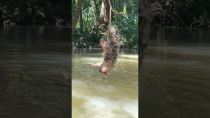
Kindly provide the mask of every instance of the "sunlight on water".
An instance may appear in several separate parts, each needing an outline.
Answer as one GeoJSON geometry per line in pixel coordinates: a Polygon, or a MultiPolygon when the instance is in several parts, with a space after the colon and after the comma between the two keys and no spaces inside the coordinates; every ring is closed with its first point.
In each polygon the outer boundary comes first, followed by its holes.
{"type": "Polygon", "coordinates": [[[102,54],[98,54],[98,57],[90,57],[88,53],[87,55],[83,54],[78,57],[73,55],[73,62],[72,89],[72,108],[73,118],[137,118],[138,116],[138,65],[137,67],[138,62],[137,55],[120,55],[116,67],[111,71],[109,75],[101,76],[99,75],[98,68],[92,67],[91,63],[99,62],[103,60],[102,54]],[[132,57],[132,59],[128,59],[122,57],[132,57]]]}
{"type": "Polygon", "coordinates": [[[138,55],[119,55],[119,57],[124,58],[130,58],[133,59],[131,58],[138,59],[138,55]]]}
{"type": "Polygon", "coordinates": [[[78,59],[81,60],[85,60],[89,61],[89,60],[93,61],[97,60],[101,61],[102,58],[98,58],[86,57],[82,57],[78,59]]]}

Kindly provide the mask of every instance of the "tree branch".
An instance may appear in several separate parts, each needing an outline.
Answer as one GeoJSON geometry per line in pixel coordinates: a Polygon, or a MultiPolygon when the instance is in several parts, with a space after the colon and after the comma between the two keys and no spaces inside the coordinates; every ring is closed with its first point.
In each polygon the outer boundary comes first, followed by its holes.
{"type": "Polygon", "coordinates": [[[123,12],[118,12],[114,10],[113,10],[110,0],[108,0],[109,2],[110,7],[111,11],[117,14],[126,14],[123,12]]]}
{"type": "Polygon", "coordinates": [[[114,10],[111,8],[112,12],[114,12],[116,14],[126,14],[123,12],[118,12],[114,10]]]}

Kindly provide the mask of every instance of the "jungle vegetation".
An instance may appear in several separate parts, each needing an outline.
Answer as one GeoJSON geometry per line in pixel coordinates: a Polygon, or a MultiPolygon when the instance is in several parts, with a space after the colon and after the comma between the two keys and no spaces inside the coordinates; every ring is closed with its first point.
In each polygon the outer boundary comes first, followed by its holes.
{"type": "MultiPolygon", "coordinates": [[[[7,26],[16,25],[71,25],[70,21],[72,17],[77,13],[78,17],[75,27],[72,40],[73,46],[82,47],[92,46],[93,47],[99,47],[99,41],[103,35],[103,31],[101,34],[96,27],[97,20],[100,15],[100,11],[102,0],[42,0],[0,0],[0,26],[7,25],[7,26]],[[77,3],[81,1],[81,9],[79,13],[75,11],[77,3]]],[[[200,28],[210,28],[210,0],[151,0],[152,3],[156,3],[156,5],[162,9],[156,14],[151,22],[151,26],[166,27],[171,27],[200,28]]],[[[120,39],[125,44],[121,47],[128,48],[138,48],[138,38],[138,2],[146,0],[111,0],[113,9],[117,11],[124,12],[124,15],[112,14],[112,22],[120,39]]]]}

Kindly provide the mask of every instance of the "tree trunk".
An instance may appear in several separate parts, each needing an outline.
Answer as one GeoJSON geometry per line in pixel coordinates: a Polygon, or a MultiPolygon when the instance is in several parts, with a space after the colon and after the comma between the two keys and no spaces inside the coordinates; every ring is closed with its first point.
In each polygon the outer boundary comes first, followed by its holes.
{"type": "Polygon", "coordinates": [[[95,12],[96,18],[98,18],[100,14],[98,1],[96,0],[94,0],[95,9],[96,11],[95,12]]]}
{"type": "Polygon", "coordinates": [[[75,13],[73,18],[72,29],[72,35],[73,35],[77,22],[79,18],[80,13],[83,0],[78,0],[77,3],[75,10],[75,13]]]}
{"type": "MultiPolygon", "coordinates": [[[[94,0],[95,8],[95,12],[96,18],[99,18],[100,14],[99,6],[99,2],[96,0],[94,0]]],[[[98,34],[99,30],[98,32],[97,22],[93,30],[98,34]]]]}
{"type": "Polygon", "coordinates": [[[82,14],[82,10],[80,10],[80,32],[82,35],[83,31],[83,23],[82,14]]]}
{"type": "MultiPolygon", "coordinates": [[[[108,0],[102,0],[101,11],[100,10],[100,15],[97,21],[96,27],[98,28],[100,25],[104,24],[103,29],[107,30],[108,28],[107,27],[109,24],[109,10],[110,8],[108,0]]],[[[109,0],[111,1],[113,0],[109,0]]]]}
{"type": "Polygon", "coordinates": [[[88,31],[88,24],[89,14],[89,10],[88,10],[87,14],[86,18],[87,16],[86,21],[86,31],[88,31]]]}
{"type": "MultiPolygon", "coordinates": [[[[138,54],[139,58],[139,67],[141,66],[143,58],[144,58],[144,50],[146,49],[148,42],[149,35],[150,31],[150,25],[151,21],[156,13],[157,13],[158,10],[162,10],[159,8],[158,9],[158,4],[154,3],[152,3],[148,0],[139,0],[139,10],[138,8],[139,14],[139,22],[138,20],[139,24],[138,23],[139,27],[138,31],[139,35],[139,38],[138,36],[139,40],[138,39],[139,43],[139,50],[138,54]]],[[[140,72],[140,69],[139,70],[140,72]]]]}

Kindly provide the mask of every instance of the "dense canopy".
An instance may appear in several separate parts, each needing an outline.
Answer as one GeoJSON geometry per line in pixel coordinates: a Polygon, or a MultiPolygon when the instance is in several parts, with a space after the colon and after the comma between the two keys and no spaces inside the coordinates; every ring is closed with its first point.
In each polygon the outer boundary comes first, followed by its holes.
{"type": "MultiPolygon", "coordinates": [[[[34,24],[36,25],[43,24],[56,25],[54,24],[63,25],[70,25],[71,15],[74,15],[75,11],[75,7],[78,0],[71,0],[73,1],[65,0],[4,0],[0,2],[0,25],[14,25],[12,24],[20,25],[30,25],[34,24]]],[[[203,27],[207,28],[210,27],[210,1],[208,0],[150,0],[153,2],[157,2],[162,9],[162,12],[155,16],[151,24],[153,26],[181,27],[194,28],[198,28],[203,27]]],[[[113,9],[117,11],[122,11],[126,14],[122,15],[113,14],[112,18],[112,22],[121,41],[123,41],[125,45],[122,47],[131,48],[137,48],[138,40],[138,4],[138,0],[112,0],[113,9]]],[[[97,47],[99,46],[99,41],[102,35],[98,31],[96,27],[96,22],[100,14],[101,4],[102,0],[83,0],[82,5],[82,9],[79,15],[80,16],[77,24],[75,30],[73,37],[73,46],[81,47],[90,45],[97,47]]]]}

